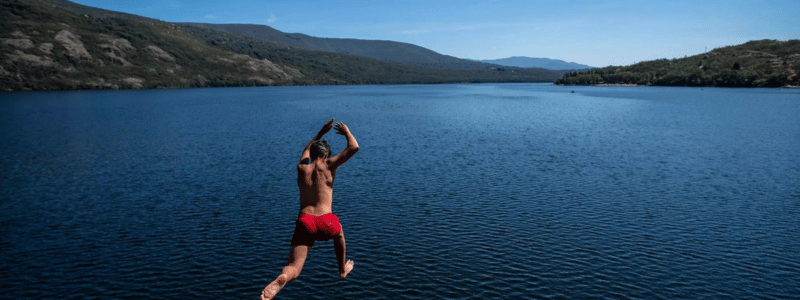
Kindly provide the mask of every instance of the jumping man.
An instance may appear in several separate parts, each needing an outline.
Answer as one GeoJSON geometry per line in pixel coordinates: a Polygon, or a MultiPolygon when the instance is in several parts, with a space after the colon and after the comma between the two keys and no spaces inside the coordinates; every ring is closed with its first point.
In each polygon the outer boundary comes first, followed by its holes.
{"type": "Polygon", "coordinates": [[[353,260],[346,260],[345,238],[338,217],[332,213],[332,188],[336,173],[336,169],[354,155],[359,149],[358,143],[345,124],[341,122],[337,123],[335,127],[337,133],[347,138],[347,145],[345,149],[333,157],[329,157],[330,145],[321,138],[332,128],[334,119],[330,119],[304,149],[297,165],[298,177],[297,181],[300,194],[300,209],[293,236],[291,240],[291,248],[287,264],[280,275],[262,291],[261,299],[272,299],[286,284],[299,276],[310,249],[316,241],[326,241],[333,238],[340,278],[344,279],[352,270],[354,265],[353,260]]]}

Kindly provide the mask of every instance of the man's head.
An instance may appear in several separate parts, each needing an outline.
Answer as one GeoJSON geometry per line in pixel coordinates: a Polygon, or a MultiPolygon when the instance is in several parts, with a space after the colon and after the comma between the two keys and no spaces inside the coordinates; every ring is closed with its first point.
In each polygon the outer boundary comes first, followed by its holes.
{"type": "Polygon", "coordinates": [[[327,157],[330,153],[330,145],[324,140],[317,140],[311,145],[310,152],[310,157],[312,161],[317,159],[319,157],[327,157]]]}

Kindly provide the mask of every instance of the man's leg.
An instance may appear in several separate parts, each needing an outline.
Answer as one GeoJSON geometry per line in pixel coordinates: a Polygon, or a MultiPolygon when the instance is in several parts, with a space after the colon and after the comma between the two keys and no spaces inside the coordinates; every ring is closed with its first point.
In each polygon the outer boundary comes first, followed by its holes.
{"type": "Polygon", "coordinates": [[[298,277],[302,269],[310,248],[310,245],[293,245],[290,251],[287,265],[283,269],[280,275],[262,291],[261,298],[262,300],[271,299],[284,287],[286,283],[292,281],[298,277]]]}
{"type": "Polygon", "coordinates": [[[334,238],[334,246],[338,264],[340,276],[343,279],[351,272],[354,267],[354,263],[352,260],[346,261],[346,247],[345,238],[342,230],[338,236],[334,238]]]}

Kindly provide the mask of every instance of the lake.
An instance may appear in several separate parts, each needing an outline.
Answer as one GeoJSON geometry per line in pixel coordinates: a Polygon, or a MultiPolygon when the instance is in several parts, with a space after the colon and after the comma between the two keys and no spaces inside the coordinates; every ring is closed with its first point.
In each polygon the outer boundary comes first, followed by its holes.
{"type": "MultiPolygon", "coordinates": [[[[339,281],[332,242],[317,242],[300,276],[279,294],[278,299],[416,299],[531,298],[698,299],[703,298],[788,299],[800,296],[800,90],[649,87],[567,87],[544,84],[473,84],[463,85],[342,86],[0,93],[0,273],[3,298],[132,299],[255,299],[284,266],[299,205],[295,165],[304,146],[330,117],[347,123],[362,149],[338,171],[333,203],[347,236],[347,254],[356,264],[348,279],[339,281]]],[[[345,138],[331,133],[326,136],[335,153],[344,148],[345,138]]]]}

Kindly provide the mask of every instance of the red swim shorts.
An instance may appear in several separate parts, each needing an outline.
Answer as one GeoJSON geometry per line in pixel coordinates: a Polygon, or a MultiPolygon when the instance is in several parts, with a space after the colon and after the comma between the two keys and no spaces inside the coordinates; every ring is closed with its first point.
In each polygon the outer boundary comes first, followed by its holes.
{"type": "Polygon", "coordinates": [[[337,216],[332,213],[317,216],[301,213],[297,219],[294,233],[291,244],[294,245],[313,245],[314,241],[327,241],[339,235],[342,230],[340,222],[337,216]]]}

